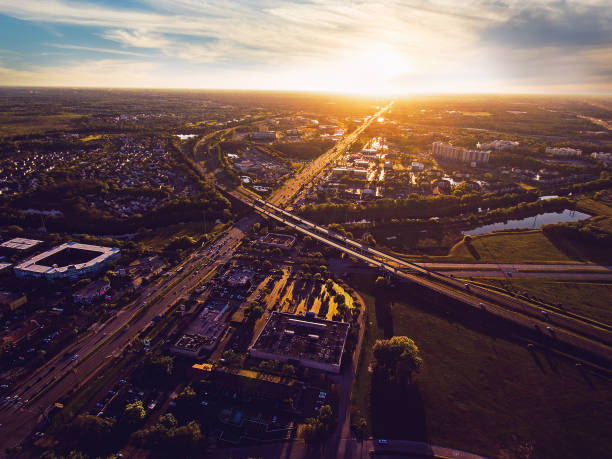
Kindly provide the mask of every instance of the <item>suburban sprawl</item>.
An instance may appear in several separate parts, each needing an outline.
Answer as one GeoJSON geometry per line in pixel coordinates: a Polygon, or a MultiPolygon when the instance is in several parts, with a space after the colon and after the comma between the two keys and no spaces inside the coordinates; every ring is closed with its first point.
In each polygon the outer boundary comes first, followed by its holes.
{"type": "Polygon", "coordinates": [[[248,457],[406,457],[609,458],[612,401],[612,99],[592,96],[419,96],[393,99],[276,92],[188,91],[0,88],[0,455],[11,457],[75,458],[248,457]]]}

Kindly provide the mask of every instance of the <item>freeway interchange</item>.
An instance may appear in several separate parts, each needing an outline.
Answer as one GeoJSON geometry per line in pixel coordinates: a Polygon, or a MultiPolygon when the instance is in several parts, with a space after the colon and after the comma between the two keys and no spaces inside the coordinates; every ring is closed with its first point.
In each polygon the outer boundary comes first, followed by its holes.
{"type": "Polygon", "coordinates": [[[325,244],[380,270],[384,273],[419,284],[487,313],[494,314],[519,325],[541,330],[552,338],[588,352],[605,361],[609,361],[612,342],[612,327],[581,316],[532,304],[525,301],[486,289],[471,282],[464,282],[415,263],[408,262],[311,222],[297,216],[261,199],[251,201],[245,200],[257,211],[325,244]],[[554,330],[551,325],[558,327],[554,330]]]}
{"type": "MultiPolygon", "coordinates": [[[[12,446],[19,443],[44,419],[45,415],[54,404],[85,385],[110,361],[120,358],[122,352],[136,336],[150,325],[153,318],[170,311],[182,294],[198,286],[209,274],[232,257],[235,249],[250,227],[262,217],[270,218],[366,264],[378,270],[381,274],[417,284],[487,314],[494,315],[517,325],[539,333],[545,341],[563,343],[573,348],[583,351],[600,365],[607,366],[611,360],[612,330],[609,326],[555,309],[550,309],[483,288],[474,283],[461,281],[422,265],[406,261],[304,219],[281,207],[289,205],[305,184],[321,172],[327,164],[350,147],[369,124],[388,109],[390,105],[381,109],[364,124],[341,140],[331,149],[282,185],[269,201],[265,201],[241,188],[229,189],[225,185],[214,182],[220,190],[254,209],[210,244],[221,249],[212,253],[205,247],[199,248],[182,263],[184,277],[174,270],[173,275],[143,289],[137,299],[126,306],[113,319],[101,324],[94,324],[87,335],[68,347],[65,353],[53,358],[12,390],[18,398],[0,405],[1,447],[12,446]],[[204,257],[210,258],[207,263],[203,263],[204,257]],[[78,353],[78,358],[70,359],[78,353]]],[[[348,407],[352,375],[346,375],[347,384],[344,404],[348,407]]],[[[214,179],[214,174],[207,174],[199,163],[193,162],[202,174],[214,179]]],[[[337,430],[345,436],[348,431],[348,423],[337,430]]],[[[209,135],[202,141],[207,142],[215,136],[209,135]]]]}

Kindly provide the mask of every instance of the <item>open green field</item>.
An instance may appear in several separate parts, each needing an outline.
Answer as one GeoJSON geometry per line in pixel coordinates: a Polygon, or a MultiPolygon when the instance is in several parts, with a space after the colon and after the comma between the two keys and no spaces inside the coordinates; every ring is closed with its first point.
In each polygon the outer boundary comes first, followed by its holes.
{"type": "Polygon", "coordinates": [[[530,297],[535,297],[547,303],[556,304],[561,304],[565,310],[591,318],[612,325],[612,283],[593,281],[563,281],[551,279],[515,278],[511,280],[503,280],[492,278],[484,281],[496,286],[503,286],[516,292],[527,293],[530,297]]]}
{"type": "Polygon", "coordinates": [[[82,117],[82,115],[71,113],[62,113],[50,115],[22,115],[16,116],[11,113],[4,112],[0,114],[0,137],[31,134],[44,133],[48,131],[59,130],[66,130],[72,128],[72,121],[82,117]]]}
{"type": "Polygon", "coordinates": [[[571,256],[558,248],[539,230],[517,232],[495,233],[477,236],[473,237],[469,246],[462,241],[452,247],[448,256],[440,257],[429,257],[430,261],[449,262],[500,263],[537,263],[572,264],[585,262],[589,260],[571,256]]]}
{"type": "Polygon", "coordinates": [[[378,438],[402,438],[419,440],[475,452],[492,457],[551,458],[608,457],[612,441],[609,434],[612,428],[612,384],[610,380],[575,367],[574,363],[540,349],[529,351],[526,346],[502,337],[503,331],[495,331],[485,322],[467,327],[453,319],[453,313],[439,315],[429,310],[429,306],[417,303],[404,288],[385,300],[362,293],[367,308],[369,325],[363,345],[363,353],[353,391],[352,405],[353,415],[366,417],[371,434],[378,438]],[[368,369],[372,354],[372,346],[376,338],[405,335],[413,339],[420,348],[424,364],[422,371],[416,377],[416,392],[391,399],[383,407],[371,404],[371,374],[368,369]]]}

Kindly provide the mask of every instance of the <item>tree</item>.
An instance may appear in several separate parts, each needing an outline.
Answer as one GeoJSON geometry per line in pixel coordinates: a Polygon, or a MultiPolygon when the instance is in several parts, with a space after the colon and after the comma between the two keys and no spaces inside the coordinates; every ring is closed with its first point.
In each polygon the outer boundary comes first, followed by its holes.
{"type": "Polygon", "coordinates": [[[150,379],[154,382],[166,378],[172,374],[174,361],[172,357],[168,356],[156,356],[148,359],[145,363],[145,372],[150,379]]]}
{"type": "Polygon", "coordinates": [[[293,365],[289,364],[284,364],[286,365],[283,365],[281,372],[283,376],[290,377],[294,375],[295,373],[295,369],[293,365]]]}
{"type": "Polygon", "coordinates": [[[356,436],[359,438],[363,438],[366,436],[367,432],[367,421],[365,418],[361,417],[356,421],[352,424],[353,431],[354,431],[356,436]]]}
{"type": "Polygon", "coordinates": [[[376,369],[399,380],[400,382],[404,382],[406,378],[411,381],[413,373],[419,371],[423,362],[418,348],[412,339],[405,336],[395,336],[390,339],[384,340],[377,340],[373,347],[376,369]]]}
{"type": "Polygon", "coordinates": [[[321,421],[317,418],[307,418],[302,428],[301,432],[302,436],[307,443],[312,443],[319,442],[323,440],[325,435],[325,427],[321,421]]]}
{"type": "Polygon", "coordinates": [[[341,293],[338,293],[334,298],[336,303],[340,306],[341,305],[345,305],[346,301],[345,295],[341,293]]]}
{"type": "Polygon", "coordinates": [[[384,277],[380,276],[379,275],[375,281],[375,287],[378,288],[382,288],[380,289],[387,287],[389,284],[388,279],[384,277]]]}
{"type": "Polygon", "coordinates": [[[139,424],[146,416],[146,412],[144,408],[143,403],[140,399],[134,402],[127,404],[124,411],[125,418],[128,424],[135,425],[139,424]]]}
{"type": "Polygon", "coordinates": [[[83,414],[76,417],[70,426],[70,429],[73,437],[78,439],[81,445],[99,445],[107,441],[114,425],[114,420],[112,419],[99,417],[87,414],[83,414]]]}
{"type": "Polygon", "coordinates": [[[240,365],[243,359],[242,355],[231,350],[229,350],[222,353],[222,361],[221,363],[226,366],[234,367],[240,365]]]}
{"type": "Polygon", "coordinates": [[[318,417],[321,422],[326,425],[329,425],[333,418],[333,411],[330,405],[324,405],[319,409],[319,413],[318,417]]]}
{"type": "Polygon", "coordinates": [[[195,421],[191,421],[186,425],[173,429],[171,439],[172,437],[172,444],[179,449],[186,450],[190,450],[196,447],[202,439],[202,435],[200,425],[195,421]]]}

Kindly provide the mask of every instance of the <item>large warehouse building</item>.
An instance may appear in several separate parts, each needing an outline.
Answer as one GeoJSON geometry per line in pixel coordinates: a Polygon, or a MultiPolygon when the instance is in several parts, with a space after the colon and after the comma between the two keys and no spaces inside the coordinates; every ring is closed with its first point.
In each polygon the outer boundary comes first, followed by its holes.
{"type": "Polygon", "coordinates": [[[74,242],[68,242],[55,247],[47,251],[32,257],[14,267],[15,274],[19,277],[26,277],[45,278],[50,280],[63,278],[76,279],[100,271],[104,265],[120,256],[120,248],[115,248],[85,244],[74,242]]]}
{"type": "Polygon", "coordinates": [[[250,349],[250,353],[253,357],[297,364],[302,366],[335,373],[339,373],[344,349],[350,325],[345,322],[332,321],[273,311],[266,324],[250,349]]]}

